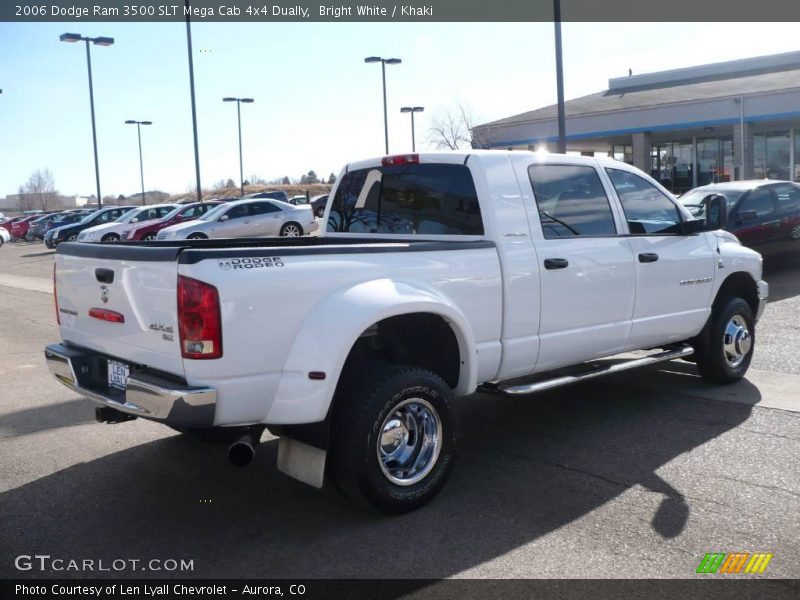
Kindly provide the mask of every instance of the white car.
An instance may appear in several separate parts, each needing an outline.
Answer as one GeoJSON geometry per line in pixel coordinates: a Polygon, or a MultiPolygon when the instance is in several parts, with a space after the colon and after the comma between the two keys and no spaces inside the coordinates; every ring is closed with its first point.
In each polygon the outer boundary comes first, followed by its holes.
{"type": "Polygon", "coordinates": [[[0,227],[0,247],[2,247],[5,243],[10,241],[10,234],[6,228],[0,227]]]}
{"type": "Polygon", "coordinates": [[[123,231],[129,227],[129,225],[162,218],[177,207],[177,204],[159,204],[144,206],[127,212],[111,223],[107,223],[88,228],[80,233],[78,237],[78,242],[99,242],[112,243],[120,241],[123,231]]]}
{"type": "Polygon", "coordinates": [[[298,237],[319,229],[310,205],[294,206],[278,200],[268,199],[240,200],[223,204],[197,219],[165,228],[158,233],[157,240],[261,237],[266,236],[298,237]]]}

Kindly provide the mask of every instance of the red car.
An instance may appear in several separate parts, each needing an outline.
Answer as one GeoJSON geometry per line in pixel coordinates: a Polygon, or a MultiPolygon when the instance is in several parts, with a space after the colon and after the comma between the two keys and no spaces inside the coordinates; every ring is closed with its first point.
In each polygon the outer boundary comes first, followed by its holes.
{"type": "Polygon", "coordinates": [[[145,222],[122,232],[122,241],[150,241],[156,239],[156,235],[160,230],[172,225],[199,218],[215,207],[223,203],[218,201],[209,201],[205,202],[195,202],[179,206],[159,220],[145,222]]]}
{"type": "Polygon", "coordinates": [[[33,215],[26,216],[12,223],[10,230],[12,240],[23,239],[30,226],[30,222],[43,216],[42,214],[35,214],[33,215]]]}
{"type": "Polygon", "coordinates": [[[26,216],[18,216],[10,219],[2,223],[0,223],[0,227],[5,228],[11,236],[11,229],[14,223],[21,220],[26,218],[26,216]]]}

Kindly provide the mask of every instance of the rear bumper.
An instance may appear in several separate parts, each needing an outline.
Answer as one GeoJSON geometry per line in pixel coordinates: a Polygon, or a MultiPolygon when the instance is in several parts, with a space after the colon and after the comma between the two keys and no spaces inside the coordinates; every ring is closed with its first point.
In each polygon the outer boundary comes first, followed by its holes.
{"type": "Polygon", "coordinates": [[[46,347],[45,356],[49,369],[56,379],[69,388],[102,406],[107,406],[128,414],[179,427],[203,429],[213,427],[217,396],[216,390],[205,387],[190,387],[177,380],[131,365],[125,391],[117,390],[106,385],[107,374],[105,368],[109,359],[118,360],[83,348],[61,344],[53,344],[46,347]]]}
{"type": "Polygon", "coordinates": [[[769,293],[769,286],[767,282],[760,280],[757,285],[758,290],[758,294],[759,304],[756,316],[756,320],[759,320],[763,314],[765,308],[767,304],[769,293]]]}

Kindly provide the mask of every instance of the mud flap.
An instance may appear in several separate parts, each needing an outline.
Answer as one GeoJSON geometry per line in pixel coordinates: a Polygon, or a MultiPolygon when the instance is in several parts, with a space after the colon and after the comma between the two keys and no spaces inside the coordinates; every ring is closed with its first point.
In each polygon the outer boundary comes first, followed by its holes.
{"type": "Polygon", "coordinates": [[[278,469],[291,477],[319,489],[323,486],[326,457],[326,451],[289,437],[281,436],[279,440],[277,463],[278,469]]]}

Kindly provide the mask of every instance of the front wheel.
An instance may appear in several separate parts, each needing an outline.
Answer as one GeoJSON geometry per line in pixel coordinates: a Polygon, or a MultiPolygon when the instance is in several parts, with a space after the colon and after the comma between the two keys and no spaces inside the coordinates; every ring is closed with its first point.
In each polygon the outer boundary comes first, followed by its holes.
{"type": "Polygon", "coordinates": [[[103,237],[101,241],[104,243],[118,243],[120,240],[120,236],[117,234],[115,234],[111,233],[113,234],[108,234],[103,237]]]}
{"type": "Polygon", "coordinates": [[[144,235],[142,238],[143,241],[155,241],[156,239],[156,234],[152,233],[151,233],[144,235]]]}
{"type": "Polygon", "coordinates": [[[209,237],[202,233],[196,232],[198,233],[193,233],[186,237],[190,240],[209,239],[207,238],[209,237]]]}
{"type": "Polygon", "coordinates": [[[280,231],[280,237],[299,237],[303,235],[302,227],[298,223],[290,222],[283,225],[280,231]]]}
{"type": "Polygon", "coordinates": [[[387,513],[402,513],[417,509],[433,499],[443,486],[453,467],[459,434],[457,414],[454,409],[452,390],[438,375],[426,370],[409,366],[393,366],[369,362],[356,372],[352,369],[348,380],[347,374],[338,390],[333,415],[330,473],[337,486],[349,497],[369,504],[387,513]]]}
{"type": "Polygon", "coordinates": [[[721,301],[714,309],[711,316],[709,343],[695,349],[697,367],[705,380],[718,384],[732,384],[743,378],[749,367],[755,342],[755,320],[750,306],[743,298],[735,297],[721,301]]]}

